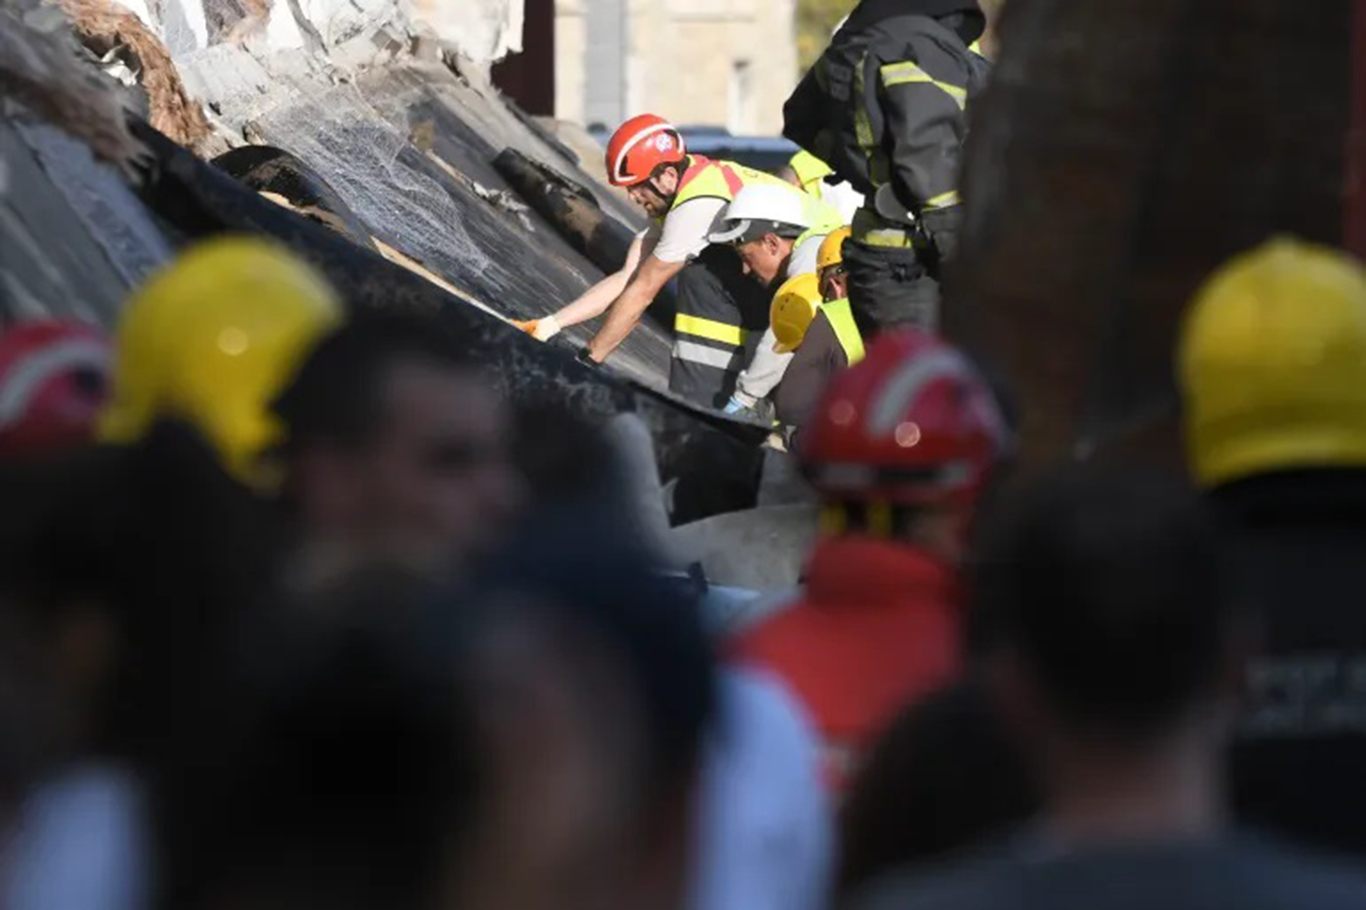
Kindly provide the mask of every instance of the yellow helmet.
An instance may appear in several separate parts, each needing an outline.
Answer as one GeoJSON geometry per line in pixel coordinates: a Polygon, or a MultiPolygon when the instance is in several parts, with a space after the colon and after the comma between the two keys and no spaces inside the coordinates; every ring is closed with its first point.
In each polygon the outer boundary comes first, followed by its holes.
{"type": "Polygon", "coordinates": [[[816,275],[812,273],[805,273],[788,279],[782,284],[773,299],[770,312],[770,319],[776,340],[774,350],[779,353],[790,353],[800,345],[822,300],[816,275]]]}
{"type": "Polygon", "coordinates": [[[213,239],[193,247],[153,277],[127,301],[117,328],[112,398],[100,419],[99,434],[104,441],[123,444],[138,440],[159,417],[179,417],[196,426],[212,444],[227,469],[245,483],[261,486],[271,482],[259,460],[262,453],[279,439],[282,430],[270,407],[319,337],[342,320],[343,310],[335,291],[317,271],[284,248],[261,239],[240,236],[213,239]]]}
{"type": "Polygon", "coordinates": [[[1192,472],[1200,484],[1210,486],[1265,472],[1302,467],[1366,465],[1366,269],[1342,252],[1280,237],[1223,265],[1199,290],[1186,317],[1178,352],[1179,381],[1184,396],[1186,441],[1192,472]]]}
{"type": "Polygon", "coordinates": [[[822,242],[817,252],[817,273],[823,272],[828,267],[842,263],[842,247],[845,240],[851,236],[852,232],[851,226],[845,225],[829,233],[822,242]]]}

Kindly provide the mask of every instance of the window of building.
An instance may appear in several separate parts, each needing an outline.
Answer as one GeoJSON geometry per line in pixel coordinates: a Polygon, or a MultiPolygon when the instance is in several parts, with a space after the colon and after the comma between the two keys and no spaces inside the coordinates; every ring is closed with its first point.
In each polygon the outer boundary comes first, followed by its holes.
{"type": "Polygon", "coordinates": [[[754,131],[754,94],[752,64],[750,60],[735,60],[732,64],[729,85],[729,94],[727,120],[727,128],[734,135],[748,135],[754,131]]]}

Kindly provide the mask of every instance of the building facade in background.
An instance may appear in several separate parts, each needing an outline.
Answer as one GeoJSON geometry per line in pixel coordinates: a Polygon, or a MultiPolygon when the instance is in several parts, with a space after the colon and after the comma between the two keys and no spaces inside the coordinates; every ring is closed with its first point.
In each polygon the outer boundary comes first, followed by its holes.
{"type": "Polygon", "coordinates": [[[684,125],[722,126],[737,135],[777,135],[782,129],[782,105],[798,78],[795,33],[795,0],[555,0],[555,117],[589,126],[598,122],[610,130],[632,114],[649,111],[684,125]]]}

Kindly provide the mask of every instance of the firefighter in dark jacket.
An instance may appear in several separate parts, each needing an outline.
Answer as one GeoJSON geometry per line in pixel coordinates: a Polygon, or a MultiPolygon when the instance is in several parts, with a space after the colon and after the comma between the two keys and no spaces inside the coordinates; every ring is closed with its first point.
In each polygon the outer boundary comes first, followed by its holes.
{"type": "Polygon", "coordinates": [[[1341,252],[1280,238],[1233,260],[1208,281],[1192,303],[1182,335],[1178,357],[1190,470],[1220,511],[1242,596],[1260,615],[1259,654],[1248,671],[1245,716],[1232,754],[1232,797],[1241,820],[1322,847],[1366,856],[1366,612],[1361,594],[1366,588],[1366,269],[1341,252]]]}
{"type": "Polygon", "coordinates": [[[826,162],[866,198],[853,220],[853,236],[845,249],[850,301],[861,322],[883,328],[906,323],[933,329],[938,320],[939,281],[943,264],[954,255],[961,210],[957,187],[961,148],[966,136],[966,101],[984,85],[991,65],[968,47],[982,34],[986,22],[975,0],[862,0],[784,106],[784,135],[826,162]]]}

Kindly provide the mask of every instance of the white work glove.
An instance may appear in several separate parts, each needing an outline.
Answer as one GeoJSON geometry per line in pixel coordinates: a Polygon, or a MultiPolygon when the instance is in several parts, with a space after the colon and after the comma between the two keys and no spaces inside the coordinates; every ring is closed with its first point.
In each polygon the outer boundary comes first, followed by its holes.
{"type": "Polygon", "coordinates": [[[549,340],[559,333],[563,329],[554,315],[549,315],[538,320],[535,328],[532,334],[536,339],[544,342],[549,340]]]}
{"type": "Polygon", "coordinates": [[[562,328],[555,316],[551,315],[538,320],[512,321],[513,325],[542,342],[548,341],[560,332],[562,328]]]}

